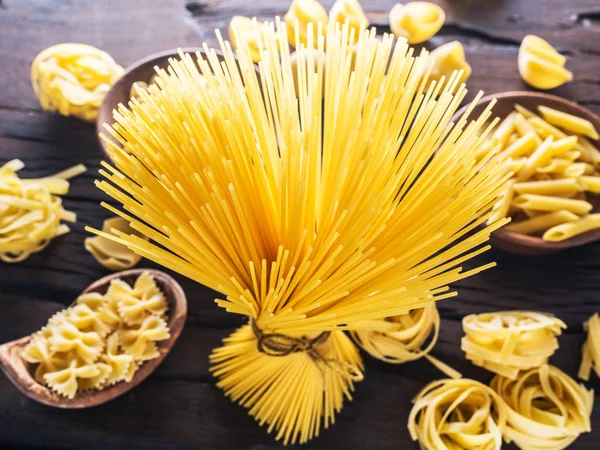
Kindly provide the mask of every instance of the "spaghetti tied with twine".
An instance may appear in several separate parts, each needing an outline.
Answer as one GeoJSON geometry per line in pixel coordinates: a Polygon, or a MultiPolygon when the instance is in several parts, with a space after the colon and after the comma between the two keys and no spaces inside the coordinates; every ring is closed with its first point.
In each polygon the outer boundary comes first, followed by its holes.
{"type": "Polygon", "coordinates": [[[351,381],[360,381],[364,378],[363,374],[350,364],[338,359],[326,358],[318,352],[317,347],[327,341],[332,333],[329,331],[322,332],[312,339],[305,336],[296,338],[280,333],[264,333],[258,326],[255,320],[251,318],[251,324],[252,330],[257,339],[257,345],[258,351],[268,356],[277,357],[284,357],[296,353],[305,352],[315,364],[321,374],[323,381],[323,390],[326,387],[324,371],[320,363],[334,370],[351,381]]]}

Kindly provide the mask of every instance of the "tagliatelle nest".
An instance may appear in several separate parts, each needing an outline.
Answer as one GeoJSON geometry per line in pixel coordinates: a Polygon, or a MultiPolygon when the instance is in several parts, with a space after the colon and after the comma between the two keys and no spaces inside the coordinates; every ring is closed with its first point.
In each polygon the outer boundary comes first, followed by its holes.
{"type": "Polygon", "coordinates": [[[426,74],[429,63],[426,52],[417,58],[404,40],[330,22],[325,36],[307,27],[307,46],[298,45],[295,66],[291,61],[286,24],[260,24],[259,45],[250,48],[238,34],[236,55],[218,34],[223,60],[212,50],[171,60],[168,70],[159,70],[155,83],[115,114],[115,124],[107,130],[119,144],[107,140],[113,165],[105,164],[98,186],[121,204],[121,208],[105,207],[129,221],[133,229],[151,238],[149,243],[134,234],[93,231],[123,244],[143,256],[191,278],[221,293],[216,303],[230,312],[246,316],[249,323],[231,335],[211,356],[212,371],[226,394],[249,409],[249,413],[285,443],[307,442],[331,424],[363,373],[358,349],[342,331],[360,329],[361,322],[399,315],[455,295],[448,285],[494,265],[462,271],[461,263],[486,251],[490,232],[503,225],[504,220],[470,234],[488,219],[506,178],[505,168],[491,158],[476,163],[473,156],[492,126],[489,109],[473,122],[464,117],[450,127],[449,122],[466,93],[456,74],[442,83],[429,84],[426,74]],[[260,56],[258,74],[251,59],[260,56]]]}

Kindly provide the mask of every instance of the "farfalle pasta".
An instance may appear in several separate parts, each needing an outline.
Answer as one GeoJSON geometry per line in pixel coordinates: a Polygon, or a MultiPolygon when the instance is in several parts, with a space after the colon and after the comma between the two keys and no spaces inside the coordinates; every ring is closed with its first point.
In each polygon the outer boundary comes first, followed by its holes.
{"type": "Polygon", "coordinates": [[[17,173],[25,166],[22,161],[15,159],[0,167],[0,260],[9,263],[20,262],[26,259],[32,254],[43,250],[54,238],[68,233],[70,229],[64,222],[76,222],[76,215],[72,212],[63,209],[61,196],[67,193],[69,189],[69,184],[67,180],[87,171],[84,165],[78,165],[54,175],[37,179],[21,179],[17,173]]]}
{"type": "Polygon", "coordinates": [[[594,401],[593,391],[587,389],[582,384],[578,384],[569,376],[556,367],[549,365],[545,365],[522,373],[515,381],[498,375],[491,381],[491,388],[501,397],[507,408],[507,425],[502,433],[507,442],[512,442],[523,450],[561,450],[573,443],[581,433],[591,431],[590,417],[594,401]]]}
{"type": "Polygon", "coordinates": [[[558,348],[558,337],[566,326],[560,319],[543,313],[528,311],[502,311],[504,312],[486,313],[466,316],[463,320],[463,328],[465,335],[461,341],[461,347],[467,358],[477,365],[513,380],[517,378],[520,371],[538,367],[546,363],[548,359],[558,348]]]}
{"type": "Polygon", "coordinates": [[[31,80],[34,91],[43,109],[47,111],[56,111],[65,116],[74,116],[87,121],[92,121],[96,119],[100,105],[111,86],[122,74],[124,70],[109,54],[94,47],[83,44],[66,43],[50,47],[42,51],[34,60],[31,67],[31,80]]]}
{"type": "Polygon", "coordinates": [[[448,376],[452,378],[460,378],[461,374],[435,358],[428,354],[437,343],[440,325],[440,318],[435,302],[423,308],[417,308],[403,315],[383,319],[364,321],[364,329],[350,331],[351,335],[356,343],[364,350],[372,356],[385,362],[399,364],[417,360],[424,357],[448,376]]]}
{"type": "Polygon", "coordinates": [[[418,442],[422,450],[453,450],[458,449],[475,450],[480,449],[499,450],[502,444],[502,434],[505,429],[507,418],[507,408],[496,392],[480,382],[470,379],[445,379],[432,382],[425,387],[413,401],[414,404],[408,419],[408,428],[412,439],[418,442]]]}
{"type": "Polygon", "coordinates": [[[119,279],[113,279],[105,295],[95,292],[82,294],[72,306],[52,316],[45,327],[33,335],[21,355],[22,359],[35,367],[34,376],[37,382],[45,385],[55,392],[68,398],[74,398],[78,392],[95,389],[101,389],[122,381],[131,381],[136,371],[143,362],[159,356],[157,342],[168,339],[171,335],[166,321],[167,304],[164,295],[149,272],[143,272],[132,286],[119,279]],[[130,320],[133,316],[136,321],[126,321],[120,312],[120,304],[131,305],[133,301],[136,307],[134,313],[125,309],[130,320]]]}

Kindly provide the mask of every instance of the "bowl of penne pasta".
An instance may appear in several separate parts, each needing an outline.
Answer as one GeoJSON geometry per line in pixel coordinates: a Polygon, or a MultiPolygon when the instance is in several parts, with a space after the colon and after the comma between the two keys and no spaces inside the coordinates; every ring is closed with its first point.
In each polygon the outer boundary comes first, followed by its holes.
{"type": "MultiPolygon", "coordinates": [[[[493,116],[500,119],[476,150],[475,157],[479,160],[498,158],[506,164],[511,173],[502,196],[494,207],[490,221],[506,216],[512,218],[511,222],[492,234],[491,242],[493,246],[514,253],[532,255],[548,254],[600,240],[600,131],[600,117],[588,109],[558,96],[534,92],[507,92],[482,98],[475,107],[472,113],[476,118],[495,98],[497,102],[493,108],[493,116]]],[[[466,111],[466,106],[455,114],[455,120],[466,111]]]]}

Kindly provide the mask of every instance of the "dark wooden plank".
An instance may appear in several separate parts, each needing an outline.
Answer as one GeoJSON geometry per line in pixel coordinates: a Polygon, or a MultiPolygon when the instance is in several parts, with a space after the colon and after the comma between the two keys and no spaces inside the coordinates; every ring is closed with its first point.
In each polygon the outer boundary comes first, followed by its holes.
{"type": "MultiPolygon", "coordinates": [[[[18,156],[27,164],[23,176],[41,176],[83,161],[91,171],[75,180],[64,204],[80,216],[69,235],[59,238],[43,252],[18,265],[0,264],[0,340],[4,342],[38,330],[51,314],[68,304],[87,284],[107,273],[83,250],[84,225],[99,226],[108,213],[98,205],[105,197],[92,185],[102,156],[91,125],[41,112],[29,85],[29,65],[37,53],[48,45],[65,41],[85,42],[109,51],[123,66],[158,50],[214,42],[215,27],[225,33],[231,16],[241,14],[267,19],[284,13],[289,3],[275,0],[256,2],[231,1],[133,0],[4,0],[0,13],[0,63],[4,70],[0,78],[0,164],[18,156]]],[[[229,402],[215,386],[208,370],[208,353],[243,320],[220,309],[212,301],[216,293],[177,275],[189,298],[189,321],[177,345],[161,367],[143,384],[122,398],[87,411],[54,411],[25,399],[3,376],[0,381],[0,448],[161,448],[270,449],[281,448],[240,407],[229,402]]],[[[471,96],[481,88],[489,93],[528,88],[517,75],[516,60],[520,38],[532,32],[548,39],[568,55],[568,67],[576,73],[574,81],[552,92],[581,102],[600,113],[600,76],[599,5],[594,0],[550,1],[495,0],[441,1],[448,14],[448,22],[439,35],[425,45],[430,48],[458,38],[464,45],[474,73],[469,81],[471,96]]],[[[492,250],[467,266],[495,259],[499,266],[458,284],[459,298],[441,302],[442,334],[433,354],[470,376],[487,382],[492,376],[468,363],[460,350],[461,318],[469,313],[507,309],[526,308],[556,313],[570,325],[552,362],[575,376],[584,335],[580,323],[598,309],[600,290],[600,243],[546,258],[519,257],[492,250]]],[[[406,425],[411,399],[426,382],[440,376],[425,360],[401,366],[387,365],[366,357],[367,379],[358,385],[354,401],[346,405],[334,426],[305,448],[385,449],[418,447],[409,443],[406,425]]],[[[392,0],[372,0],[362,2],[372,22],[385,31],[392,0]]],[[[582,436],[573,448],[594,449],[600,417],[593,413],[594,433],[582,436]]],[[[599,389],[600,382],[596,377],[587,386],[599,389]]],[[[142,266],[157,267],[144,260],[142,266]]]]}

